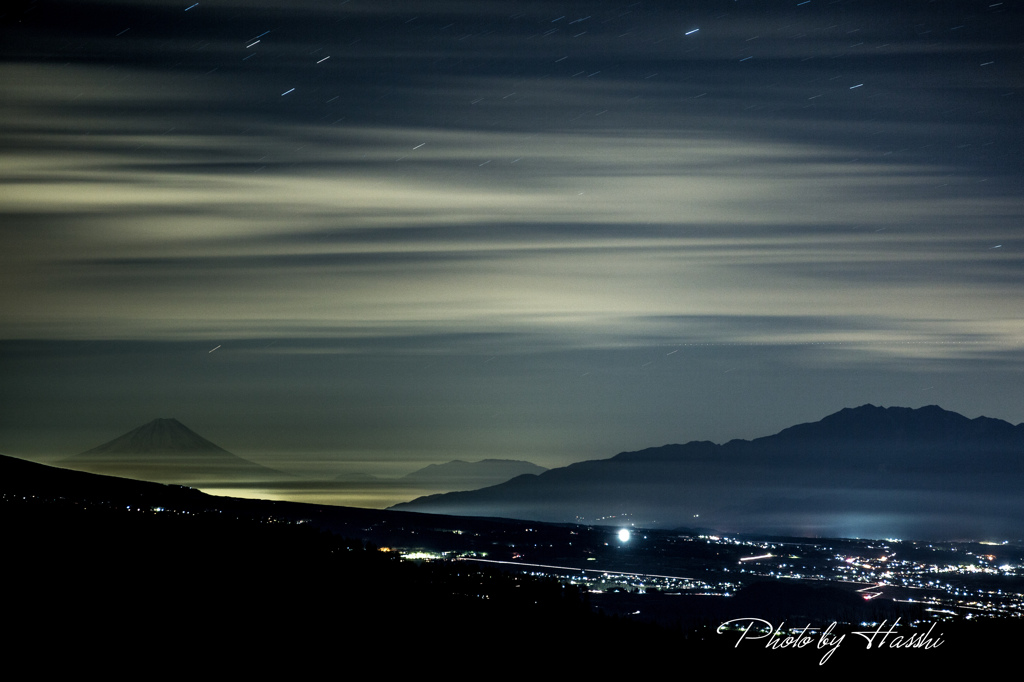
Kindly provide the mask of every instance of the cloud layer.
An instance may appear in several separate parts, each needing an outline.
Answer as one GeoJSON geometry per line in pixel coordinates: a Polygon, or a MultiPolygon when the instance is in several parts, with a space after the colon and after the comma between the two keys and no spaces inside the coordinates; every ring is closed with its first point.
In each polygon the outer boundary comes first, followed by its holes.
{"type": "MultiPolygon", "coordinates": [[[[860,402],[926,404],[1021,421],[1021,242],[1020,9],[1015,3],[900,9],[877,3],[533,3],[504,2],[189,3],[39,3],[3,18],[0,223],[4,363],[13,378],[1,396],[17,413],[5,427],[13,449],[32,450],[48,411],[111,367],[83,350],[100,346],[149,358],[94,389],[102,411],[149,418],[140,405],[199,411],[253,449],[252,413],[281,412],[272,395],[288,394],[301,404],[306,435],[287,434],[292,417],[274,417],[269,450],[312,449],[380,460],[512,453],[556,460],[613,443],[629,449],[670,440],[751,436],[860,402]],[[135,401],[125,386],[167,381],[197,387],[211,370],[221,383],[182,406],[162,387],[135,401]],[[183,348],[192,354],[173,380],[153,366],[176,366],[183,348]],[[296,377],[330,383],[320,399],[296,377]],[[676,385],[683,375],[703,380],[700,387],[676,385]],[[494,412],[519,416],[489,427],[494,412]],[[248,387],[270,365],[266,386],[248,387]]],[[[67,434],[98,431],[93,410],[71,410],[67,434]]]]}

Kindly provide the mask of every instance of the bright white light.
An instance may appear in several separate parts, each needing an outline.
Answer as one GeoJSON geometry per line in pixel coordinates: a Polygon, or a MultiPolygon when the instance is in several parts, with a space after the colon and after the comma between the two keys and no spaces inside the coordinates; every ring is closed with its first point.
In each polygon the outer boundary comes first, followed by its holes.
{"type": "Polygon", "coordinates": [[[630,538],[630,533],[628,529],[621,529],[618,533],[618,539],[622,542],[627,542],[630,538]]]}

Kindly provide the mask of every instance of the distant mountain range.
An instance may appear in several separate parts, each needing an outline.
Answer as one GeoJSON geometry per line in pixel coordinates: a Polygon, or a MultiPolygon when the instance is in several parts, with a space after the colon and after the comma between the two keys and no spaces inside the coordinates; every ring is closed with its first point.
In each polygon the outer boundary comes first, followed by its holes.
{"type": "Polygon", "coordinates": [[[450,490],[470,490],[498,484],[524,474],[539,475],[548,469],[523,460],[486,459],[475,462],[456,460],[441,464],[432,464],[401,477],[400,482],[421,486],[436,488],[442,486],[450,490]]]}
{"type": "Polygon", "coordinates": [[[285,474],[262,466],[232,454],[199,435],[174,418],[159,418],[130,431],[110,441],[82,453],[66,458],[59,463],[63,466],[90,472],[150,481],[188,483],[219,479],[242,480],[281,479],[285,474]]]}
{"type": "Polygon", "coordinates": [[[716,529],[722,531],[774,532],[808,536],[949,538],[1024,538],[1024,426],[984,417],[973,419],[933,406],[917,409],[863,405],[753,441],[736,440],[723,444],[693,442],[622,453],[609,459],[585,461],[538,475],[523,475],[502,484],[474,491],[425,496],[391,509],[475,516],[496,516],[557,522],[611,523],[716,529]]]}
{"type": "Polygon", "coordinates": [[[540,474],[548,469],[527,461],[499,459],[486,459],[474,462],[455,460],[439,464],[431,464],[398,478],[383,478],[364,473],[347,473],[336,476],[335,481],[348,484],[369,484],[386,485],[402,488],[417,489],[420,493],[430,490],[440,492],[471,490],[498,484],[524,474],[540,474]]]}

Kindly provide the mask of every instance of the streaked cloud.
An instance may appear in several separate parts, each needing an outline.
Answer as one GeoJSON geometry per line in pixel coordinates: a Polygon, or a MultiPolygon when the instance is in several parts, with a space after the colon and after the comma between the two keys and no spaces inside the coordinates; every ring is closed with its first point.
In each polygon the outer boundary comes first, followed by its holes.
{"type": "MultiPolygon", "coordinates": [[[[5,92],[0,112],[0,310],[4,341],[13,344],[142,343],[158,359],[166,343],[192,343],[242,361],[237,383],[260,362],[295,362],[303,377],[324,358],[339,357],[339,377],[388,366],[386,358],[515,358],[498,380],[524,402],[494,398],[532,448],[633,400],[656,417],[602,420],[628,438],[685,439],[728,430],[695,397],[681,397],[663,355],[686,348],[710,362],[701,379],[725,376],[711,402],[743,422],[775,401],[759,383],[777,380],[781,391],[808,386],[778,426],[822,415],[801,413],[807,405],[939,401],[892,386],[893,377],[977,376],[964,405],[1006,404],[1002,417],[1024,410],[1014,390],[1024,338],[1021,304],[1019,77],[1006,62],[1020,57],[1013,14],[985,11],[959,18],[957,7],[893,17],[857,8],[754,8],[725,3],[619,5],[609,3],[351,3],[205,3],[186,14],[174,2],[84,3],[7,26],[0,70],[5,92]],[[674,437],[662,399],[688,406],[696,416],[674,437]],[[558,400],[537,397],[551,375],[575,379],[558,400]],[[603,358],[615,380],[590,397],[601,363],[571,357],[603,358]]],[[[457,397],[431,434],[412,417],[389,414],[380,429],[407,434],[386,456],[442,450],[445,437],[484,451],[514,426],[484,427],[476,410],[478,369],[462,367],[421,380],[447,383],[457,397]]],[[[401,377],[389,375],[357,384],[395,397],[409,389],[401,377]]],[[[361,399],[355,389],[330,392],[329,409],[344,411],[361,399]]],[[[370,430],[348,423],[361,442],[346,454],[374,452],[370,430]]],[[[107,388],[112,411],[124,400],[123,388],[107,388]]],[[[331,429],[333,419],[323,414],[309,428],[331,429]]],[[[282,392],[300,390],[278,375],[282,392]]]]}

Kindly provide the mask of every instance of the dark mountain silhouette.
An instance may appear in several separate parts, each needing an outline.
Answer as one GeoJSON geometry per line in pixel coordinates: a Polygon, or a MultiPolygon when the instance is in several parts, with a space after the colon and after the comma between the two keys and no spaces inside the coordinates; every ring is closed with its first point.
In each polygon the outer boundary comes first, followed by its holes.
{"type": "Polygon", "coordinates": [[[91,472],[159,482],[188,483],[208,482],[217,479],[234,480],[279,479],[287,475],[239,457],[218,446],[199,435],[174,418],[156,419],[104,444],[65,459],[60,463],[66,466],[91,472]]]}
{"type": "Polygon", "coordinates": [[[110,454],[130,454],[134,455],[152,453],[162,454],[207,453],[230,455],[230,453],[192,431],[175,418],[158,418],[127,433],[113,440],[80,454],[79,457],[110,454]]]}
{"type": "Polygon", "coordinates": [[[1024,426],[984,417],[973,419],[933,406],[918,409],[866,406],[843,410],[814,423],[802,424],[753,441],[736,440],[720,445],[709,442],[693,442],[622,453],[609,459],[586,461],[475,491],[430,496],[397,505],[393,509],[479,516],[500,516],[558,522],[575,521],[714,528],[724,531],[773,532],[811,536],[955,538],[1024,537],[1024,426]]]}
{"type": "Polygon", "coordinates": [[[442,487],[452,490],[466,490],[495,485],[524,474],[536,475],[548,470],[525,460],[486,459],[475,462],[456,460],[441,464],[432,464],[400,478],[400,482],[437,488],[442,487]]]}

